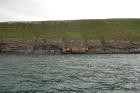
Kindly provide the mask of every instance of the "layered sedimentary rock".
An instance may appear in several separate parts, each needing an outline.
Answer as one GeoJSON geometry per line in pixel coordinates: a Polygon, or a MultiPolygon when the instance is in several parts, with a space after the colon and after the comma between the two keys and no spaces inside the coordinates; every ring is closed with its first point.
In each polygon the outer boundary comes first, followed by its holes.
{"type": "Polygon", "coordinates": [[[93,54],[98,53],[140,53],[140,19],[95,19],[91,20],[73,20],[51,21],[40,21],[18,22],[0,22],[0,53],[24,53],[43,54],[55,54],[82,53],[89,53],[93,54]]]}
{"type": "Polygon", "coordinates": [[[138,40],[121,40],[123,39],[117,40],[116,40],[96,39],[87,40],[73,39],[60,39],[36,38],[24,38],[20,39],[16,38],[1,38],[0,41],[0,53],[18,53],[35,54],[60,54],[77,53],[85,53],[89,54],[106,53],[140,53],[140,41],[138,40]]]}

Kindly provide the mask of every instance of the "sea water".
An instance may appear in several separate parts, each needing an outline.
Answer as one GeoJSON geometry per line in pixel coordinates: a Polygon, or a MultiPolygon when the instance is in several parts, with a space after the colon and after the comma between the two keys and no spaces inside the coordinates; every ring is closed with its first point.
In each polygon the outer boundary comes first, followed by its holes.
{"type": "Polygon", "coordinates": [[[140,93],[140,54],[103,54],[93,55],[79,54],[76,54],[72,55],[0,55],[0,93],[140,93]]]}

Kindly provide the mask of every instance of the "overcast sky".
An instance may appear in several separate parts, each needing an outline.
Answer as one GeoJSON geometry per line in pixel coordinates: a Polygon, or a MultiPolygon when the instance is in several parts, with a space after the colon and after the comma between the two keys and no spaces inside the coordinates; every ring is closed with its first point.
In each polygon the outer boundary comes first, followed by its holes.
{"type": "Polygon", "coordinates": [[[140,0],[0,0],[0,21],[18,21],[25,20],[23,21],[36,20],[61,20],[80,19],[93,19],[112,18],[140,18],[140,0]]]}

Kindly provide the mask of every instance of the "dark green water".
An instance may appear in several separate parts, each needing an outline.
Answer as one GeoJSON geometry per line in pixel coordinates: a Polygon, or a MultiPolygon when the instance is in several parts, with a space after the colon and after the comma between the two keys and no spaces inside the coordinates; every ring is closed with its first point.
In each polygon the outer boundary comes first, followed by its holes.
{"type": "Polygon", "coordinates": [[[0,55],[0,93],[140,93],[140,55],[138,54],[128,54],[130,55],[122,54],[114,55],[110,54],[106,54],[104,55],[0,55]]]}

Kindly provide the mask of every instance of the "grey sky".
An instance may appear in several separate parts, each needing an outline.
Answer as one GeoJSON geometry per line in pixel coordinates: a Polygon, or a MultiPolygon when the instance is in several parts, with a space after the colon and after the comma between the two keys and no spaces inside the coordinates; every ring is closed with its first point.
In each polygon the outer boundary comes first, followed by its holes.
{"type": "Polygon", "coordinates": [[[140,12],[139,14],[140,5],[139,0],[0,0],[0,21],[19,21],[23,20],[27,21],[32,20],[59,20],[78,19],[84,19],[103,18],[140,18],[140,12]]]}
{"type": "Polygon", "coordinates": [[[31,0],[0,0],[0,21],[7,21],[22,20],[34,20],[45,19],[45,15],[48,13],[43,13],[43,8],[42,10],[41,6],[38,2],[31,0]]]}

